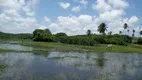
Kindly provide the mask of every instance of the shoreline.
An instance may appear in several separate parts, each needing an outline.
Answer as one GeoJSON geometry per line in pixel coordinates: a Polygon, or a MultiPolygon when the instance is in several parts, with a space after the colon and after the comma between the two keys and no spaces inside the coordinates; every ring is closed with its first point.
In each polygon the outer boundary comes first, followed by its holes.
{"type": "Polygon", "coordinates": [[[42,52],[40,53],[44,52],[53,51],[51,50],[56,51],[75,52],[89,52],[102,53],[111,52],[111,53],[115,52],[120,53],[142,53],[142,45],[134,44],[128,44],[128,46],[124,46],[114,45],[113,44],[112,49],[108,49],[106,48],[108,44],[99,44],[96,46],[85,46],[81,45],[67,44],[60,43],[50,42],[35,42],[30,40],[26,41],[27,40],[23,41],[19,42],[21,43],[17,43],[23,46],[33,47],[37,48],[35,47],[41,48],[41,50],[25,51],[18,51],[14,50],[2,49],[0,47],[0,52],[42,52]],[[44,47],[44,51],[43,49],[44,47]]]}

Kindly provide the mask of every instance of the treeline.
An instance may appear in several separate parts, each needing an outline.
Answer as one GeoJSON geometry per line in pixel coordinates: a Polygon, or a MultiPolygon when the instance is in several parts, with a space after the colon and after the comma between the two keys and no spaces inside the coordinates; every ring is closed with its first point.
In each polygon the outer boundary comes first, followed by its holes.
{"type": "MultiPolygon", "coordinates": [[[[107,28],[105,23],[103,23],[99,25],[98,28],[98,32],[101,33],[100,35],[94,34],[91,33],[91,30],[87,30],[86,35],[79,35],[73,36],[69,36],[65,33],[62,33],[52,34],[49,29],[42,30],[40,29],[36,29],[33,33],[33,40],[36,41],[52,42],[64,43],[69,44],[84,45],[92,46],[96,44],[111,44],[122,45],[127,46],[128,43],[133,43],[142,44],[142,39],[140,38],[133,37],[135,36],[135,30],[133,30],[133,32],[132,36],[126,35],[127,34],[122,34],[122,31],[119,31],[119,34],[113,34],[112,36],[112,31],[110,31],[107,33],[106,33],[108,26],[107,28]]],[[[125,29],[128,33],[130,30],[128,30],[128,26],[125,22],[124,27],[124,31],[125,29]]],[[[142,31],[140,31],[140,34],[142,34],[142,31]]]]}
{"type": "Polygon", "coordinates": [[[32,34],[27,34],[29,33],[25,34],[27,33],[23,34],[16,34],[8,33],[0,32],[0,39],[32,39],[33,35],[32,37],[32,34]]]}
{"type": "Polygon", "coordinates": [[[100,35],[92,34],[87,31],[87,34],[85,35],[67,36],[65,33],[59,33],[55,34],[55,35],[51,33],[49,29],[42,30],[40,29],[36,29],[33,33],[33,40],[36,41],[52,42],[56,42],[70,44],[85,45],[92,46],[96,44],[110,44],[123,45],[127,45],[127,43],[131,43],[132,38],[128,36],[120,35],[117,34],[113,35],[100,35]]]}

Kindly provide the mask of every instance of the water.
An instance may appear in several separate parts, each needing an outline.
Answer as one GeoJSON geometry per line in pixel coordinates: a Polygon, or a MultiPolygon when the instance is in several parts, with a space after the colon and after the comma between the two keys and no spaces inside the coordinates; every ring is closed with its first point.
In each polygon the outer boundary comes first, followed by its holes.
{"type": "Polygon", "coordinates": [[[6,49],[10,50],[23,51],[32,51],[34,49],[32,47],[24,46],[17,44],[11,44],[5,43],[1,43],[0,45],[0,49],[6,49]]]}
{"type": "Polygon", "coordinates": [[[142,75],[142,55],[140,54],[134,54],[106,53],[102,54],[92,53],[79,53],[65,52],[67,53],[61,52],[51,52],[43,55],[35,53],[6,53],[0,54],[0,63],[3,64],[8,65],[3,73],[1,73],[1,79],[4,80],[46,80],[50,79],[69,80],[141,80],[142,78],[141,73],[142,75]]]}
{"type": "Polygon", "coordinates": [[[43,54],[39,53],[27,53],[17,52],[19,53],[14,52],[2,53],[0,51],[0,64],[2,64],[6,65],[5,71],[0,73],[0,80],[142,80],[142,54],[132,53],[122,54],[124,53],[89,53],[69,52],[65,52],[51,51],[53,52],[48,52],[43,54]]]}

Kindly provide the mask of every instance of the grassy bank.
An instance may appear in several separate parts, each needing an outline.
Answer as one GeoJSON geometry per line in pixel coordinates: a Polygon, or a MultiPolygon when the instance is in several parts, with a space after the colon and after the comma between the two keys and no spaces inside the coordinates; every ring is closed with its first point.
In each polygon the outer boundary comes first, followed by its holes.
{"type": "Polygon", "coordinates": [[[0,52],[17,52],[13,50],[4,49],[0,49],[0,52]]]}
{"type": "Polygon", "coordinates": [[[85,52],[83,51],[88,52],[96,52],[100,53],[107,52],[113,52],[128,53],[142,53],[142,45],[132,44],[127,45],[129,46],[123,46],[113,45],[113,47],[110,51],[110,49],[106,49],[107,45],[105,44],[101,44],[94,46],[84,46],[78,45],[66,44],[58,43],[40,42],[26,41],[25,41],[21,43],[22,45],[35,47],[39,47],[49,49],[61,51],[74,51],[85,52]]]}

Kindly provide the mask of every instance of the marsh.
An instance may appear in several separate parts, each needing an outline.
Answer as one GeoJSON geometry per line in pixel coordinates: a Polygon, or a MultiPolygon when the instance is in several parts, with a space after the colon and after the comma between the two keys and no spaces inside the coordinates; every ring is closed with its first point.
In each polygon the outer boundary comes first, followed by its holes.
{"type": "MultiPolygon", "coordinates": [[[[2,65],[6,65],[4,69],[0,73],[0,79],[3,80],[141,80],[142,78],[141,73],[142,75],[142,54],[134,53],[113,53],[107,52],[103,53],[87,52],[63,51],[62,51],[50,50],[52,51],[44,52],[44,55],[41,51],[40,53],[36,52],[0,52],[0,64],[2,65]]],[[[2,44],[0,47],[3,48],[7,48],[16,50],[17,49],[28,51],[38,49],[30,46],[24,46],[16,44],[2,44]],[[15,47],[18,46],[18,48],[15,47]]]]}

